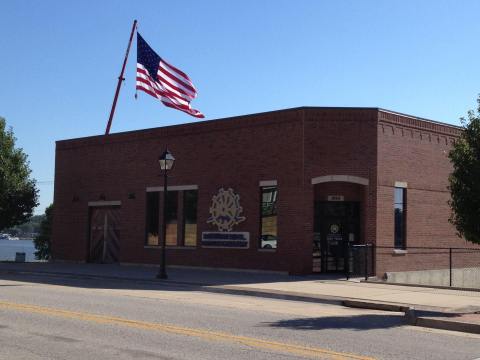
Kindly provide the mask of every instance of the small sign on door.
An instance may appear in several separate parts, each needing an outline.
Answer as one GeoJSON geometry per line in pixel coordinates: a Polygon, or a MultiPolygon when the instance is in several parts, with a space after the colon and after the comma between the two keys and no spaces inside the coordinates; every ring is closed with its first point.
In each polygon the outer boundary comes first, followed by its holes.
{"type": "Polygon", "coordinates": [[[344,201],[344,196],[340,195],[328,195],[327,200],[330,201],[344,201]]]}

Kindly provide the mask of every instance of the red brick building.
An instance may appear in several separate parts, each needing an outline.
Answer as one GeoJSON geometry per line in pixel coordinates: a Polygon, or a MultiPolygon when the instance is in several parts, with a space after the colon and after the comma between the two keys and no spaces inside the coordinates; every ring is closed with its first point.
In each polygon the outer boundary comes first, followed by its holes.
{"type": "Polygon", "coordinates": [[[465,247],[465,241],[458,238],[448,220],[450,214],[447,185],[451,167],[447,155],[452,143],[461,131],[458,127],[376,108],[327,108],[304,107],[152,129],[60,141],[56,144],[55,203],[52,249],[53,259],[75,261],[113,261],[123,263],[158,263],[160,259],[159,238],[163,224],[163,177],[157,160],[167,145],[176,159],[174,168],[169,174],[167,209],[167,264],[179,265],[285,271],[294,274],[307,274],[316,271],[344,271],[343,246],[368,243],[391,247],[388,256],[375,257],[375,273],[381,276],[384,272],[435,268],[435,261],[420,262],[407,253],[412,246],[465,247]]]}

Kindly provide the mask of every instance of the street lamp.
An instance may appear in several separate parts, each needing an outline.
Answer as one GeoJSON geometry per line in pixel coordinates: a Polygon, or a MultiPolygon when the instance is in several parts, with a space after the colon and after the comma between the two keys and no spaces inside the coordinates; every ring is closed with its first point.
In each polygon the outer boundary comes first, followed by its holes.
{"type": "Polygon", "coordinates": [[[161,244],[161,262],[158,275],[157,273],[157,279],[167,279],[166,268],[166,234],[167,218],[166,214],[167,206],[167,197],[168,193],[167,184],[167,172],[172,169],[174,165],[175,159],[168,149],[167,147],[163,153],[158,159],[160,167],[164,174],[164,179],[163,192],[164,196],[163,201],[163,227],[162,232],[163,234],[161,244]]]}

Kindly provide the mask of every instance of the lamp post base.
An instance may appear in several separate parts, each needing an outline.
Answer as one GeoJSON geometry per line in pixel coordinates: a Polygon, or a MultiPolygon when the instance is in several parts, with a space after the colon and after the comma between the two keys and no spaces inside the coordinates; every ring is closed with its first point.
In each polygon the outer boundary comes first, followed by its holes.
{"type": "Polygon", "coordinates": [[[166,273],[159,272],[156,276],[157,279],[168,279],[168,277],[166,273]]]}

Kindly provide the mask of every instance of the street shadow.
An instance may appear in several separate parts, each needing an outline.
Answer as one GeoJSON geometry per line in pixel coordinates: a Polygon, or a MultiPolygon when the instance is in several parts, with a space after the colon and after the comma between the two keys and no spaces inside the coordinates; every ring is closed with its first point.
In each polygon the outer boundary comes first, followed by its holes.
{"type": "MultiPolygon", "coordinates": [[[[204,286],[173,283],[162,281],[147,281],[128,279],[113,279],[87,276],[83,275],[78,276],[70,274],[47,274],[43,273],[37,274],[0,273],[0,280],[22,282],[30,284],[36,284],[51,285],[89,289],[135,290],[151,290],[174,291],[201,291],[204,286]]],[[[17,284],[0,284],[0,286],[25,286],[17,284]]]]}
{"type": "Polygon", "coordinates": [[[345,316],[331,316],[315,318],[302,318],[282,320],[270,323],[263,323],[261,325],[276,328],[285,328],[293,330],[302,330],[307,331],[316,330],[339,329],[346,329],[356,331],[361,331],[377,329],[387,329],[401,326],[406,324],[406,322],[403,315],[399,314],[372,314],[345,316]]]}
{"type": "MultiPolygon", "coordinates": [[[[141,283],[147,286],[149,281],[153,286],[169,284],[168,281],[157,280],[158,267],[148,266],[134,266],[114,264],[102,264],[40,263],[0,263],[0,279],[6,279],[12,277],[25,278],[39,282],[53,283],[62,282],[69,284],[77,283],[77,279],[85,279],[94,280],[102,285],[91,284],[91,287],[102,287],[106,284],[115,288],[130,287],[132,283],[141,283]],[[117,284],[119,282],[124,284],[117,284]]],[[[267,283],[283,283],[305,281],[317,282],[346,280],[343,275],[320,274],[300,276],[288,275],[284,273],[277,273],[242,271],[231,271],[196,268],[169,268],[167,270],[169,282],[195,287],[233,285],[239,286],[243,285],[267,283]]]]}
{"type": "Polygon", "coordinates": [[[272,290],[267,290],[263,291],[254,287],[248,287],[249,283],[255,284],[257,282],[229,281],[209,282],[208,284],[192,283],[174,280],[172,281],[156,280],[154,275],[149,279],[134,279],[101,277],[82,274],[62,274],[7,272],[0,269],[0,280],[22,282],[25,284],[16,286],[35,286],[36,284],[51,285],[89,289],[133,290],[141,290],[187,292],[201,292],[216,293],[228,295],[260,296],[264,298],[310,302],[326,304],[338,304],[338,300],[330,296],[318,297],[311,297],[308,293],[288,294],[282,291],[272,290]],[[226,286],[233,284],[245,284],[245,287],[241,286],[230,287],[226,286]]]}

